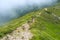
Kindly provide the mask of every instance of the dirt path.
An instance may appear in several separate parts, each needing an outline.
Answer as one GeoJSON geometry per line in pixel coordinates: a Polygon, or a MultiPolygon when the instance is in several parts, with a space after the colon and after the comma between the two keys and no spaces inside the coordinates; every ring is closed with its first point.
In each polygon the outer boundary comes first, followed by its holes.
{"type": "MultiPolygon", "coordinates": [[[[30,25],[27,23],[24,24],[12,32],[12,33],[6,35],[8,36],[6,36],[1,39],[0,40],[27,40],[32,39],[33,35],[30,31],[30,29],[29,31],[30,25]]],[[[34,19],[32,19],[32,24],[34,21],[34,19]]]]}
{"type": "MultiPolygon", "coordinates": [[[[0,40],[27,40],[32,39],[33,35],[29,29],[30,29],[30,25],[35,22],[35,18],[33,16],[32,19],[21,26],[19,27],[11,33],[6,35],[6,36],[1,39],[0,40]]],[[[36,17],[39,17],[41,14],[41,12],[37,14],[36,17]]]]}

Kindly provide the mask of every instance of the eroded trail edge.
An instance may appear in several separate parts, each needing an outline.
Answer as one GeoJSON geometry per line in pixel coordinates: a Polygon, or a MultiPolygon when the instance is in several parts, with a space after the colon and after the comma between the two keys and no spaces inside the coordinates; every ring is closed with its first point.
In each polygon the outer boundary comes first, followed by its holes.
{"type": "Polygon", "coordinates": [[[30,29],[30,24],[35,23],[33,22],[35,21],[33,17],[32,20],[29,25],[29,21],[24,24],[23,25],[19,27],[11,33],[6,35],[6,36],[1,39],[0,40],[28,40],[32,39],[33,35],[29,29],[30,29]]]}

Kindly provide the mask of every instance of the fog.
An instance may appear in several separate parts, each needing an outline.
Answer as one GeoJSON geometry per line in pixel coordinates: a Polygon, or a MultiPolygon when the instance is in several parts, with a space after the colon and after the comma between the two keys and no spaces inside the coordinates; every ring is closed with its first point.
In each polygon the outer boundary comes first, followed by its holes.
{"type": "Polygon", "coordinates": [[[0,24],[2,24],[3,23],[11,20],[19,17],[26,14],[28,12],[39,9],[49,6],[53,5],[58,1],[56,0],[0,0],[0,24]]]}

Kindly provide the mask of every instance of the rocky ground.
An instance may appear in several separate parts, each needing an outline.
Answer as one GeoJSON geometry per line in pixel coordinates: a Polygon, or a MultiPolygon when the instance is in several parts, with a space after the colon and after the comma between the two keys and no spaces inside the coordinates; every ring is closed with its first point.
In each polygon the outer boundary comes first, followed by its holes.
{"type": "MultiPolygon", "coordinates": [[[[32,38],[33,36],[33,35],[29,29],[30,27],[31,22],[30,24],[27,22],[15,30],[11,33],[6,35],[6,36],[1,39],[0,40],[28,40],[32,38]]],[[[32,24],[34,21],[34,19],[32,19],[32,24]]]]}
{"type": "MultiPolygon", "coordinates": [[[[6,35],[6,36],[1,39],[0,40],[27,40],[32,39],[33,35],[29,29],[30,29],[30,25],[33,25],[31,24],[35,22],[35,18],[33,16],[32,19],[28,21],[24,24],[15,30],[11,33],[6,35]]],[[[41,11],[40,13],[35,16],[38,17],[41,15],[41,11]]]]}

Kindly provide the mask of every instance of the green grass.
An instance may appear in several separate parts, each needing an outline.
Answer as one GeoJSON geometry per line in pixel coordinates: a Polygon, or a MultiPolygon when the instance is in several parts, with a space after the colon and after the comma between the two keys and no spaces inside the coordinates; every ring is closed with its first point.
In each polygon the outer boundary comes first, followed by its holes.
{"type": "Polygon", "coordinates": [[[60,6],[60,4],[57,5],[52,7],[48,7],[48,11],[49,13],[48,13],[43,9],[31,12],[19,18],[13,20],[5,25],[1,27],[0,28],[0,37],[2,37],[9,33],[10,33],[18,27],[19,27],[24,23],[31,19],[32,16],[36,17],[35,18],[35,23],[32,24],[30,29],[34,36],[33,37],[31,40],[60,40],[60,20],[56,17],[54,17],[51,13],[53,13],[59,17],[60,15],[60,9],[57,9],[56,6],[60,6]],[[37,14],[41,12],[42,14],[38,17],[35,16],[37,15],[39,15],[37,14]]]}
{"type": "Polygon", "coordinates": [[[19,18],[13,20],[9,22],[5,25],[4,26],[0,26],[0,38],[4,36],[5,36],[5,35],[10,33],[18,27],[19,27],[24,23],[25,23],[29,20],[30,20],[32,16],[35,16],[33,14],[35,13],[33,12],[27,14],[26,15],[19,18]]]}
{"type": "MultiPolygon", "coordinates": [[[[45,12],[43,8],[41,11],[42,14],[38,17],[34,18],[36,19],[36,22],[31,26],[31,30],[34,36],[33,37],[31,40],[60,40],[60,20],[56,18],[54,18],[56,17],[51,14],[45,12]]],[[[53,13],[59,17],[60,15],[60,9],[54,10],[56,9],[51,9],[57,6],[52,6],[54,7],[48,8],[48,12],[53,13]]],[[[59,6],[60,6],[60,5],[56,5],[59,6]]]]}

